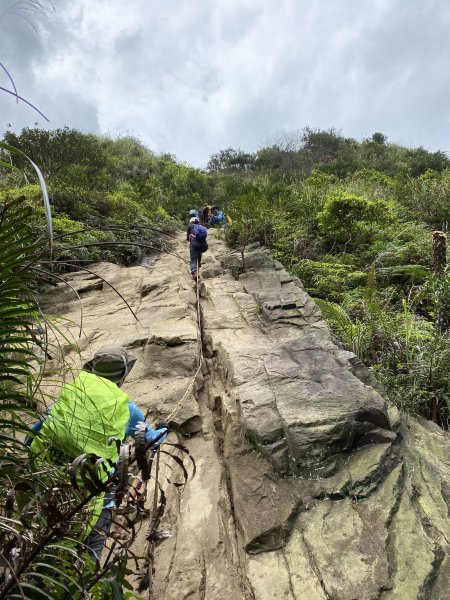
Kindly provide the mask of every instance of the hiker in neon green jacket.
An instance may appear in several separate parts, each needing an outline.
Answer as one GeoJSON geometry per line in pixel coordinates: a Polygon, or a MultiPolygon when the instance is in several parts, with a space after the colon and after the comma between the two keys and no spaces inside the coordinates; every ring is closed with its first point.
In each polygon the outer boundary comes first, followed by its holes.
{"type": "MultiPolygon", "coordinates": [[[[101,348],[96,352],[92,360],[85,364],[81,372],[72,383],[64,385],[57,400],[46,413],[43,419],[34,424],[32,428],[34,434],[26,439],[33,451],[41,453],[47,452],[49,460],[64,463],[84,453],[92,453],[99,457],[116,462],[118,458],[117,444],[108,444],[109,438],[115,437],[121,441],[128,435],[134,437],[138,423],[145,422],[144,415],[120,387],[137,360],[120,346],[110,345],[101,348]]],[[[111,522],[111,512],[114,505],[113,493],[106,492],[103,504],[103,509],[95,526],[85,541],[91,555],[94,559],[99,560],[104,543],[104,532],[108,532],[111,522]]],[[[154,429],[147,423],[146,436],[147,444],[155,440],[158,446],[168,434],[168,424],[160,422],[154,429]]]]}

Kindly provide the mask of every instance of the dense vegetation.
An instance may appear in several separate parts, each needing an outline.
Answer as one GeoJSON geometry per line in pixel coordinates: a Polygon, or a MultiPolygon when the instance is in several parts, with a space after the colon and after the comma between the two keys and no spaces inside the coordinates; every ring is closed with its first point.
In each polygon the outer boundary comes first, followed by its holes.
{"type": "MultiPolygon", "coordinates": [[[[450,398],[450,353],[448,331],[450,286],[448,268],[436,275],[433,269],[432,230],[447,231],[450,220],[450,161],[443,152],[429,152],[422,148],[411,149],[388,143],[380,132],[361,142],[340,136],[335,132],[306,129],[297,134],[280,136],[269,145],[252,154],[229,148],[211,156],[206,172],[178,163],[172,155],[157,156],[133,138],[113,139],[84,134],[67,128],[54,131],[24,129],[19,135],[6,131],[5,141],[26,153],[42,170],[52,198],[55,237],[55,259],[63,263],[110,259],[129,265],[139,259],[144,249],[138,244],[157,247],[160,229],[175,228],[191,208],[214,202],[230,213],[234,220],[227,233],[230,244],[238,245],[256,239],[269,246],[276,258],[301,278],[310,294],[317,299],[325,315],[344,345],[352,349],[386,386],[392,399],[405,409],[417,411],[447,427],[450,398]]],[[[36,229],[44,226],[38,187],[4,171],[0,186],[0,201],[22,198],[33,207],[36,229]]],[[[31,178],[30,165],[16,158],[15,163],[31,178]]]]}
{"type": "MultiPolygon", "coordinates": [[[[86,261],[110,260],[125,264],[136,263],[149,248],[159,249],[160,231],[171,231],[177,225],[165,208],[172,203],[168,185],[163,184],[164,180],[172,181],[171,172],[176,165],[171,157],[157,158],[137,141],[126,138],[114,140],[84,134],[68,128],[50,131],[35,129],[24,129],[19,136],[8,131],[3,138],[10,145],[20,149],[40,167],[47,184],[52,201],[53,223],[55,238],[54,258],[60,262],[82,264],[86,261]]],[[[22,171],[13,175],[5,171],[0,186],[0,202],[22,199],[33,208],[34,226],[38,235],[44,224],[44,214],[38,185],[25,185],[32,180],[32,169],[25,158],[15,157],[14,162],[22,171]]]]}

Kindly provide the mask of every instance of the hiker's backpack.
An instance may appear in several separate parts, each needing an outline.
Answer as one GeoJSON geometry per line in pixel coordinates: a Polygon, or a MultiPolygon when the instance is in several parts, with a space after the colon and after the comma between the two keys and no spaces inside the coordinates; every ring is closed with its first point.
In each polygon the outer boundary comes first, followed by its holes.
{"type": "Polygon", "coordinates": [[[198,224],[194,224],[191,233],[191,237],[195,238],[197,241],[202,242],[206,241],[207,235],[207,228],[202,225],[198,224]]]}

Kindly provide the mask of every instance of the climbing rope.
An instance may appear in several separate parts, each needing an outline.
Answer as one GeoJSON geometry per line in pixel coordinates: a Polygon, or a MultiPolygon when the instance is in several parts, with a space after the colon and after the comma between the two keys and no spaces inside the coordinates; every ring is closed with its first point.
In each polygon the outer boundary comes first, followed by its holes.
{"type": "MultiPolygon", "coordinates": [[[[151,520],[147,534],[146,561],[146,579],[148,583],[148,599],[151,600],[153,592],[153,574],[155,539],[156,528],[158,527],[161,516],[159,501],[159,493],[160,487],[159,478],[160,456],[160,447],[158,447],[154,456],[155,470],[154,480],[155,484],[153,498],[151,520]]],[[[192,392],[197,376],[201,370],[203,363],[203,354],[201,328],[200,295],[200,285],[197,279],[196,290],[196,300],[197,322],[198,331],[200,335],[198,355],[198,366],[185,392],[180,400],[166,419],[168,421],[172,420],[181,408],[185,400],[192,392]]],[[[197,260],[197,274],[199,271],[199,265],[197,260]]]]}
{"type": "MultiPolygon", "coordinates": [[[[201,370],[203,362],[203,350],[202,346],[201,325],[200,298],[200,285],[197,280],[196,289],[196,300],[197,322],[198,331],[200,335],[199,345],[198,360],[198,365],[197,369],[190,382],[185,392],[182,397],[173,410],[166,419],[167,422],[173,419],[179,411],[183,405],[185,401],[191,393],[195,384],[196,379],[198,375],[201,370]]],[[[197,273],[199,273],[199,265],[197,260],[197,273]]]]}

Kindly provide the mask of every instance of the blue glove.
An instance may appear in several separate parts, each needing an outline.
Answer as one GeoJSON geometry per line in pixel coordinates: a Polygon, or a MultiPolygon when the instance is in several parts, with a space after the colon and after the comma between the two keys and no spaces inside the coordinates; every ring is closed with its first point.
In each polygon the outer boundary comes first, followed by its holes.
{"type": "Polygon", "coordinates": [[[146,423],[143,413],[134,403],[130,402],[128,403],[130,414],[130,418],[126,427],[126,435],[130,436],[134,438],[136,434],[136,428],[139,422],[145,423],[147,427],[145,434],[147,444],[158,438],[161,435],[154,447],[158,447],[164,440],[167,436],[168,432],[168,423],[162,422],[157,423],[154,429],[146,423]],[[165,436],[160,434],[165,433],[165,436]]]}
{"type": "Polygon", "coordinates": [[[147,425],[147,429],[145,433],[146,442],[148,444],[157,438],[159,440],[151,447],[156,448],[164,441],[168,434],[168,428],[166,427],[160,428],[155,430],[148,426],[147,425]]]}

